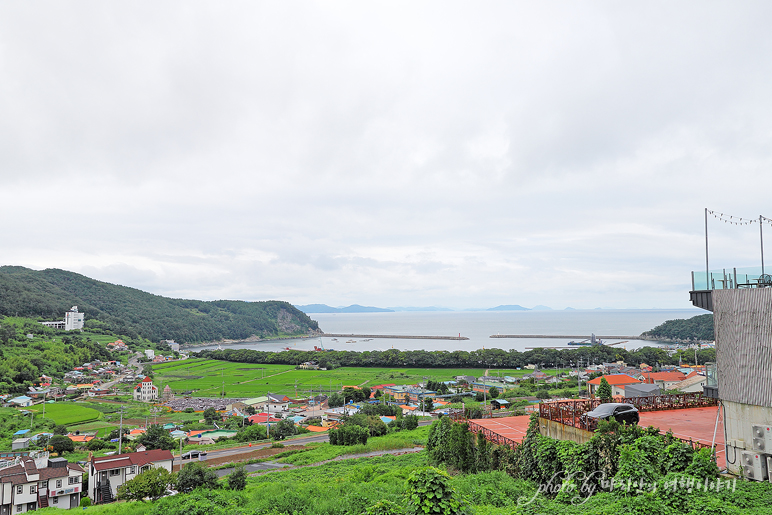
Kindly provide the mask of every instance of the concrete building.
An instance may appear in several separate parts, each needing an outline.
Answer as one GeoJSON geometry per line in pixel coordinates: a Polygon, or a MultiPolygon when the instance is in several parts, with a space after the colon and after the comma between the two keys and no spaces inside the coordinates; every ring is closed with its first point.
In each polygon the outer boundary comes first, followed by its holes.
{"type": "Polygon", "coordinates": [[[144,351],[144,352],[147,358],[147,359],[152,360],[155,356],[154,350],[150,349],[148,349],[144,351]]]}
{"type": "Polygon", "coordinates": [[[64,320],[48,322],[41,322],[42,325],[56,329],[69,331],[72,330],[81,330],[84,326],[85,314],[78,311],[78,306],[73,306],[70,310],[65,313],[65,318],[64,320]]]}
{"type": "Polygon", "coordinates": [[[693,288],[689,295],[694,306],[713,312],[716,355],[716,363],[706,365],[706,383],[703,388],[705,395],[719,399],[722,412],[726,447],[726,464],[730,472],[755,480],[767,479],[768,458],[772,457],[772,349],[769,344],[772,339],[772,277],[759,272],[747,273],[735,269],[712,272],[692,272],[693,288]]]}
{"type": "Polygon", "coordinates": [[[14,465],[0,469],[0,515],[8,515],[26,512],[48,507],[67,509],[79,507],[83,469],[76,464],[69,463],[63,458],[49,459],[47,452],[36,459],[32,457],[19,458],[14,465]]]}
{"type": "Polygon", "coordinates": [[[69,331],[72,330],[81,330],[84,326],[84,322],[85,314],[78,311],[78,306],[73,306],[70,311],[65,312],[65,330],[69,331]]]}
{"type": "Polygon", "coordinates": [[[170,451],[162,450],[147,451],[100,457],[92,457],[88,465],[89,483],[88,495],[93,503],[105,503],[114,501],[119,487],[139,474],[153,467],[162,467],[172,472],[173,456],[170,451]]]}
{"type": "Polygon", "coordinates": [[[150,402],[158,400],[158,387],[154,386],[151,379],[149,377],[145,377],[134,389],[133,394],[134,401],[150,402]]]}

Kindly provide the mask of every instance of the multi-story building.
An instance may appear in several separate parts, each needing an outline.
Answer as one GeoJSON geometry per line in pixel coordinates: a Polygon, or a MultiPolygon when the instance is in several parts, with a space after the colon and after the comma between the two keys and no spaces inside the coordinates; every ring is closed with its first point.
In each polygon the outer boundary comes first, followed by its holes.
{"type": "Polygon", "coordinates": [[[73,330],[81,330],[84,326],[85,314],[78,311],[78,306],[73,306],[70,310],[65,313],[65,318],[64,320],[49,322],[41,322],[42,325],[56,329],[63,329],[68,331],[73,330]]]}
{"type": "Polygon", "coordinates": [[[158,387],[154,386],[150,377],[146,377],[134,388],[133,397],[135,401],[149,402],[157,400],[159,396],[158,391],[158,387]]]}
{"type": "Polygon", "coordinates": [[[117,495],[119,487],[136,476],[152,467],[162,467],[172,472],[173,456],[169,450],[151,450],[101,457],[92,457],[88,466],[89,481],[88,494],[93,503],[105,503],[114,501],[117,495]]]}
{"type": "Polygon", "coordinates": [[[36,459],[30,457],[18,458],[14,465],[6,464],[5,468],[0,468],[0,515],[9,515],[31,511],[51,506],[63,509],[78,508],[80,501],[83,475],[84,471],[79,465],[69,463],[63,458],[49,459],[47,452],[36,459]]]}
{"type": "Polygon", "coordinates": [[[706,365],[705,395],[719,400],[723,420],[727,469],[734,474],[743,474],[747,479],[763,480],[768,477],[768,463],[772,466],[772,347],[772,278],[761,270],[754,271],[733,269],[714,272],[692,272],[691,302],[696,306],[713,312],[716,356],[716,363],[706,365]]]}

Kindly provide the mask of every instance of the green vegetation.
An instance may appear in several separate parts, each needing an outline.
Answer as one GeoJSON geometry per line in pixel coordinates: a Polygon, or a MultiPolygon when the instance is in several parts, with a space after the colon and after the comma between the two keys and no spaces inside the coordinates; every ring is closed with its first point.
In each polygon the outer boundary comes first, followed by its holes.
{"type": "Polygon", "coordinates": [[[131,288],[94,280],[79,274],[56,269],[38,271],[16,266],[0,266],[0,315],[36,318],[42,316],[52,320],[63,319],[65,311],[75,304],[86,314],[85,328],[103,334],[126,335],[132,339],[142,337],[156,342],[166,339],[187,343],[232,339],[243,339],[252,336],[270,337],[305,334],[318,328],[318,324],[289,303],[277,301],[259,302],[230,301],[226,300],[206,302],[202,301],[166,298],[131,288]]]}
{"type": "Polygon", "coordinates": [[[654,339],[673,340],[681,341],[690,340],[699,340],[710,341],[714,340],[714,326],[712,314],[706,314],[697,316],[687,319],[681,319],[669,320],[658,326],[642,334],[642,336],[654,339]]]}
{"type": "Polygon", "coordinates": [[[43,409],[45,409],[45,417],[44,418],[52,420],[55,424],[67,426],[96,421],[102,418],[102,414],[96,410],[79,403],[69,402],[61,402],[57,403],[46,403],[44,408],[43,404],[31,406],[27,410],[35,412],[35,416],[43,416],[43,409]]]}
{"type": "MultiPolygon", "coordinates": [[[[621,360],[631,365],[638,365],[643,362],[651,364],[674,365],[680,363],[694,363],[694,353],[681,352],[671,355],[662,347],[643,347],[635,351],[604,345],[597,345],[565,349],[541,348],[520,352],[516,350],[482,349],[471,351],[427,351],[423,350],[405,351],[394,349],[383,351],[329,351],[312,353],[295,350],[274,352],[245,349],[204,350],[197,353],[197,357],[240,363],[258,364],[263,363],[280,364],[296,366],[310,359],[317,361],[321,366],[331,370],[340,367],[410,368],[423,370],[432,369],[446,370],[445,377],[463,375],[464,369],[484,369],[504,370],[522,368],[530,364],[537,364],[547,368],[569,368],[581,360],[585,363],[611,362],[621,360]]],[[[698,362],[715,361],[715,350],[708,349],[698,352],[698,362]]],[[[522,369],[520,375],[530,372],[522,369]]],[[[481,371],[471,375],[482,376],[481,371]]]]}
{"type": "MultiPolygon", "coordinates": [[[[272,472],[248,478],[245,490],[224,489],[224,479],[218,489],[196,489],[190,493],[166,497],[152,503],[131,502],[89,507],[88,514],[95,515],[312,515],[412,514],[413,493],[421,500],[435,499],[420,493],[426,485],[435,485],[442,494],[439,499],[451,499],[459,503],[457,507],[472,515],[611,515],[621,513],[636,515],[710,515],[714,514],[743,515],[766,515],[772,502],[772,484],[738,481],[735,488],[707,492],[701,487],[704,483],[678,484],[682,474],[663,476],[677,485],[651,492],[597,492],[590,496],[577,498],[558,487],[552,492],[540,492],[537,480],[521,478],[518,472],[501,470],[466,473],[440,466],[431,475],[425,472],[431,464],[427,451],[397,456],[389,455],[329,462],[315,467],[303,467],[272,472]]],[[[558,441],[558,447],[544,467],[546,473],[560,455],[566,463],[581,463],[582,456],[571,450],[564,450],[558,441]]],[[[53,507],[40,512],[56,514],[53,507]]],[[[426,507],[432,512],[438,502],[426,507]]],[[[500,454],[491,448],[490,455],[500,454]]]]}
{"type": "MultiPolygon", "coordinates": [[[[282,392],[294,398],[295,386],[299,394],[338,392],[346,386],[369,386],[392,383],[401,385],[414,384],[426,377],[440,381],[446,381],[457,375],[471,374],[476,376],[484,374],[484,369],[445,369],[354,367],[343,367],[328,371],[295,369],[293,365],[232,363],[225,361],[192,358],[187,360],[153,365],[154,381],[162,388],[167,384],[176,392],[192,389],[197,396],[219,396],[224,384],[226,397],[252,397],[262,395],[268,392],[277,393],[282,392]]],[[[306,353],[305,360],[310,359],[306,353]]]]}

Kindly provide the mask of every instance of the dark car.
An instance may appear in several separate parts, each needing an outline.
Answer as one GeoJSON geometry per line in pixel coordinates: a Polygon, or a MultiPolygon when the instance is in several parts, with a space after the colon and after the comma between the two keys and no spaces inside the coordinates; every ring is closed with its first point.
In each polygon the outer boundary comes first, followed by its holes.
{"type": "Polygon", "coordinates": [[[181,456],[182,461],[183,460],[194,459],[198,459],[200,460],[205,458],[207,454],[206,452],[194,451],[189,451],[181,456]]]}
{"type": "Polygon", "coordinates": [[[599,405],[593,410],[583,415],[584,423],[589,423],[592,421],[603,420],[613,418],[620,423],[625,423],[630,425],[639,423],[639,412],[633,405],[622,403],[605,403],[599,405]]]}

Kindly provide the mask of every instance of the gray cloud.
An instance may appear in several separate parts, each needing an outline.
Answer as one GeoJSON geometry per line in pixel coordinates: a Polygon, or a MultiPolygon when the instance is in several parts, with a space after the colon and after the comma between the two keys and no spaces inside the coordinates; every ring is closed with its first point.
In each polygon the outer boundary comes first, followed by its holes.
{"type": "MultiPolygon", "coordinates": [[[[702,210],[705,206],[748,217],[766,212],[770,180],[772,122],[769,5],[763,2],[624,5],[616,3],[389,3],[165,3],[37,2],[0,5],[0,210],[6,230],[0,258],[5,264],[63,268],[166,295],[200,298],[286,299],[298,303],[476,306],[510,303],[585,306],[685,307],[690,270],[703,267],[702,210]]],[[[712,225],[712,261],[718,267],[758,263],[758,229],[712,225]]]]}

